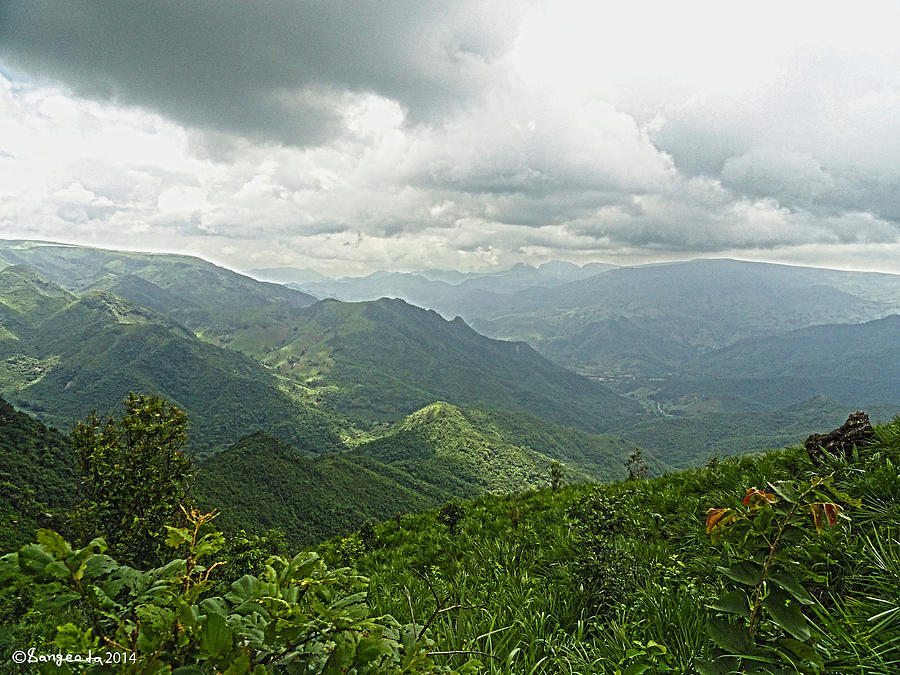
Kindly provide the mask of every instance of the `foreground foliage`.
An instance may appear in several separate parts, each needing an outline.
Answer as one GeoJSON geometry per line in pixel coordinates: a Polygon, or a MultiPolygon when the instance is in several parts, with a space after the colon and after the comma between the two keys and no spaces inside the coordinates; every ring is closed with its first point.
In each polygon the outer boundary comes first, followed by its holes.
{"type": "Polygon", "coordinates": [[[900,673],[900,421],[876,429],[880,442],[852,461],[839,461],[816,471],[801,448],[725,460],[712,459],[705,467],[648,480],[632,480],[599,487],[586,485],[482,499],[464,504],[465,514],[450,527],[439,512],[403,517],[374,528],[374,543],[367,548],[354,535],[322,546],[327,561],[352,563],[371,578],[370,596],[375,611],[410,617],[441,612],[433,623],[434,639],[446,649],[490,652],[486,673],[691,673],[707,666],[712,672],[809,673],[900,673]],[[728,534],[713,540],[704,527],[711,508],[735,519],[728,534]]]}
{"type": "Polygon", "coordinates": [[[110,520],[93,540],[72,546],[50,529],[38,530],[38,540],[1,559],[0,570],[0,669],[9,667],[8,653],[26,647],[42,652],[117,654],[120,662],[92,665],[94,672],[267,673],[481,672],[518,674],[763,673],[845,673],[887,675],[900,670],[900,419],[876,428],[877,444],[815,468],[801,448],[708,462],[705,467],[646,480],[633,460],[631,479],[603,486],[583,484],[456,502],[419,515],[403,515],[320,545],[317,552],[285,556],[285,535],[275,529],[264,536],[241,534],[228,542],[208,524],[213,516],[186,509],[188,526],[169,521],[159,561],[144,565],[128,562],[106,548],[120,521],[110,520]]]}
{"type": "MultiPolygon", "coordinates": [[[[348,568],[328,569],[316,553],[302,553],[292,558],[272,556],[258,575],[246,574],[229,583],[215,584],[210,575],[218,563],[210,563],[225,543],[220,532],[200,533],[215,514],[186,513],[191,527],[171,527],[165,543],[185,554],[146,572],[119,563],[106,554],[106,542],[100,537],[81,549],[74,549],[52,530],[39,530],[37,544],[28,545],[0,561],[0,577],[8,588],[30,582],[37,591],[39,608],[69,620],[58,625],[53,640],[36,654],[65,653],[93,658],[85,672],[176,673],[180,675],[226,672],[230,675],[274,673],[429,673],[452,672],[436,665],[428,653],[432,643],[421,625],[402,625],[390,616],[372,617],[365,598],[368,580],[348,568]]],[[[83,665],[35,662],[38,672],[79,672],[83,665]]],[[[477,672],[479,664],[473,660],[458,672],[477,672]]]]}

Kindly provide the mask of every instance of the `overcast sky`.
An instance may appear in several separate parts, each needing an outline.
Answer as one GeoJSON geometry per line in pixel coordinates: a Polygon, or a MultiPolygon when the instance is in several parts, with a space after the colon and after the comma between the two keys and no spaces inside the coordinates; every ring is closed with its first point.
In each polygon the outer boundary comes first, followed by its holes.
{"type": "Polygon", "coordinates": [[[472,270],[557,259],[619,263],[720,256],[900,272],[900,2],[681,2],[345,0],[193,1],[0,0],[0,237],[45,239],[142,250],[186,251],[238,269],[296,265],[338,275],[385,269],[454,268],[472,270]]]}

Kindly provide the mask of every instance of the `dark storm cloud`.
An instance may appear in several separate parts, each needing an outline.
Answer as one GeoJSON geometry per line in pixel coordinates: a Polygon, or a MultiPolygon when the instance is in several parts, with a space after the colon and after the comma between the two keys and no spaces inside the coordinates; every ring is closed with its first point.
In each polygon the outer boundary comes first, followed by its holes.
{"type": "Polygon", "coordinates": [[[339,107],[348,93],[372,92],[396,100],[408,110],[412,122],[431,119],[466,103],[503,77],[491,64],[507,50],[516,34],[517,1],[482,3],[467,0],[439,3],[406,0],[382,1],[330,0],[326,2],[277,0],[258,3],[232,0],[113,2],[34,0],[7,0],[0,4],[0,58],[29,75],[61,79],[78,94],[148,107],[188,125],[292,144],[320,143],[340,133],[339,107]]]}

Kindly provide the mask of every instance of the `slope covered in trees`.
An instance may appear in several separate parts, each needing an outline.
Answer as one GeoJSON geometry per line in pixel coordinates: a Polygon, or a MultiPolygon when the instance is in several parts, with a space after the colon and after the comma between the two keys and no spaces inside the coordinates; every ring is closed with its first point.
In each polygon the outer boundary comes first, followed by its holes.
{"type": "MultiPolygon", "coordinates": [[[[393,422],[438,399],[460,405],[525,413],[594,432],[610,429],[621,417],[640,413],[639,405],[544,359],[526,344],[501,342],[478,335],[461,320],[450,321],[400,301],[384,300],[357,304],[321,302],[309,307],[310,297],[280,285],[261,282],[186,256],[129,253],[37,242],[0,242],[0,262],[10,274],[30,264],[47,283],[53,282],[70,300],[95,293],[109,293],[162,316],[204,341],[229,348],[262,362],[309,390],[305,394],[362,423],[393,422]]],[[[14,333],[22,313],[8,313],[0,305],[0,320],[5,331],[14,333]]],[[[181,399],[197,424],[202,416],[181,399]]],[[[46,370],[52,363],[28,363],[46,370]]],[[[549,279],[559,276],[551,270],[543,274],[549,279]]],[[[235,360],[221,357],[226,367],[235,360]]]]}
{"type": "MultiPolygon", "coordinates": [[[[110,643],[143,645],[133,651],[135,664],[246,669],[251,662],[301,665],[311,673],[367,664],[376,672],[557,673],[687,672],[838,673],[886,675],[900,662],[900,510],[900,422],[898,418],[846,453],[813,465],[802,448],[709,461],[706,467],[655,478],[488,495],[467,503],[451,502],[432,512],[404,515],[319,545],[317,555],[269,558],[273,538],[224,537],[211,528],[211,518],[195,510],[160,534],[162,566],[121,562],[127,550],[108,555],[105,529],[117,519],[103,518],[95,540],[69,542],[51,530],[39,530],[36,542],[0,559],[0,657],[24,642],[105,653],[110,643]],[[308,588],[317,601],[303,601],[308,588]],[[311,647],[297,650],[297,638],[311,647]]],[[[396,486],[374,484],[357,460],[401,462],[425,450],[425,459],[462,454],[451,435],[488,446],[496,429],[476,427],[494,415],[435,404],[398,424],[388,433],[411,441],[396,448],[362,445],[334,475],[275,440],[257,435],[208,462],[250,461],[232,465],[222,488],[240,484],[256,498],[233,506],[260,515],[290,490],[327,492],[329,480],[344,480],[343,490],[370,498],[391,487],[399,501],[412,496],[398,470],[396,486]]],[[[137,445],[168,428],[140,401],[141,417],[126,438],[137,445]]],[[[36,431],[25,416],[6,410],[10,428],[36,431]]],[[[113,472],[98,476],[141,491],[142,482],[113,472]]],[[[105,452],[89,452],[92,472],[104,463],[105,452]]],[[[94,435],[87,445],[103,451],[107,441],[94,435]]],[[[495,426],[526,423],[499,417],[495,426]]],[[[543,430],[560,443],[566,434],[543,430]]]]}
{"type": "Polygon", "coordinates": [[[625,417],[639,413],[639,406],[598,384],[564,369],[543,358],[526,344],[491,340],[475,332],[460,319],[448,322],[434,312],[414,307],[401,300],[384,299],[365,303],[321,302],[303,311],[308,319],[292,340],[266,356],[264,362],[311,387],[321,387],[331,403],[340,413],[371,420],[393,421],[439,399],[456,405],[526,413],[556,423],[601,433],[614,427],[625,417]],[[329,384],[337,389],[328,393],[329,384]]]}
{"type": "Polygon", "coordinates": [[[66,437],[25,414],[17,411],[7,402],[0,397],[0,550],[12,550],[32,540],[36,528],[60,523],[62,514],[76,503],[77,491],[73,456],[66,437]]]}
{"type": "Polygon", "coordinates": [[[900,494],[900,420],[876,429],[878,445],[859,449],[859,457],[815,468],[801,448],[710,461],[707,466],[651,479],[486,497],[467,503],[451,521],[441,509],[391,522],[320,547],[332,564],[351,564],[373,578],[368,593],[375,611],[432,621],[434,639],[447,651],[490,653],[485,673],[661,673],[665,672],[854,673],[888,675],[900,665],[900,554],[898,498],[900,494]],[[775,542],[777,561],[763,564],[771,550],[758,532],[775,542]],[[789,518],[786,541],[776,541],[773,532],[789,518]],[[744,654],[743,662],[727,654],[744,654]]]}
{"type": "Polygon", "coordinates": [[[260,428],[304,450],[315,452],[334,448],[339,442],[333,418],[305,402],[302,389],[283,381],[246,356],[201,341],[187,328],[166,316],[106,292],[93,292],[78,298],[26,267],[15,266],[0,270],[0,307],[7,309],[7,336],[0,336],[0,392],[21,407],[59,428],[69,428],[73,422],[95,409],[109,415],[130,391],[158,392],[191,414],[193,449],[206,453],[260,428]]]}
{"type": "MultiPolygon", "coordinates": [[[[264,434],[251,435],[199,465],[194,494],[203,507],[222,510],[221,526],[229,530],[245,529],[258,534],[275,527],[283,529],[291,541],[308,544],[359,528],[364,522],[381,520],[430,508],[456,498],[472,498],[488,493],[500,494],[550,485],[552,462],[560,461],[563,480],[574,482],[623,477],[624,462],[634,447],[619,437],[593,435],[523,416],[459,408],[441,402],[424,407],[386,430],[378,437],[358,443],[353,450],[308,459],[286,444],[264,434]]],[[[656,471],[663,469],[650,457],[656,471]]]]}

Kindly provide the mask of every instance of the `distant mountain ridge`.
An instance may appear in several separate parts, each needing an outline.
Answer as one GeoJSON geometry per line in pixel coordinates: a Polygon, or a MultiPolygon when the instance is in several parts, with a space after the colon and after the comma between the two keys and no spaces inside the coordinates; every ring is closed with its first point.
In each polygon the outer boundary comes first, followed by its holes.
{"type": "MultiPolygon", "coordinates": [[[[53,414],[80,416],[81,407],[72,407],[76,391],[85,396],[80,405],[110,410],[130,388],[152,387],[175,398],[200,424],[215,407],[197,408],[199,386],[205,378],[181,381],[191,373],[217,373],[224,384],[237,382],[227,374],[231,368],[246,375],[249,365],[223,346],[263,363],[250,378],[265,391],[229,384],[223,388],[246,401],[240,414],[268,418],[276,413],[254,410],[293,410],[282,424],[257,426],[286,440],[287,429],[296,427],[299,414],[304,428],[320,418],[319,410],[331,409],[343,416],[313,426],[345,426],[344,416],[365,424],[393,422],[438,399],[461,405],[523,412],[592,431],[603,431],[620,418],[639,413],[637,404],[543,359],[526,344],[503,343],[478,335],[461,320],[451,321],[398,300],[346,305],[332,301],[313,303],[310,297],[276,284],[266,284],[187,256],[146,255],[32,242],[0,242],[0,254],[10,278],[28,262],[37,265],[36,277],[46,278],[57,296],[52,302],[47,290],[32,288],[22,296],[37,297],[54,312],[70,305],[82,308],[74,326],[88,325],[87,312],[105,328],[93,327],[94,342],[51,349],[36,344],[65,338],[57,321],[44,336],[32,329],[32,349],[15,352],[26,362],[0,367],[0,388],[34,411],[48,416],[50,400],[69,401],[53,414]],[[105,355],[83,364],[94,380],[88,389],[77,390],[78,378],[57,382],[61,373],[78,362],[90,343],[99,352],[100,331],[110,331],[104,336],[116,361],[126,360],[125,347],[143,356],[136,362],[149,371],[141,374],[136,363],[118,369],[105,355]],[[171,352],[164,364],[145,354],[158,354],[162,342],[171,352]],[[250,392],[259,397],[259,403],[251,403],[250,392]],[[166,383],[157,376],[168,372],[166,383]]],[[[0,305],[0,326],[13,337],[27,319],[10,305],[0,305]]],[[[224,435],[203,435],[218,448],[224,435]]],[[[333,446],[333,433],[324,448],[333,446]]]]}

